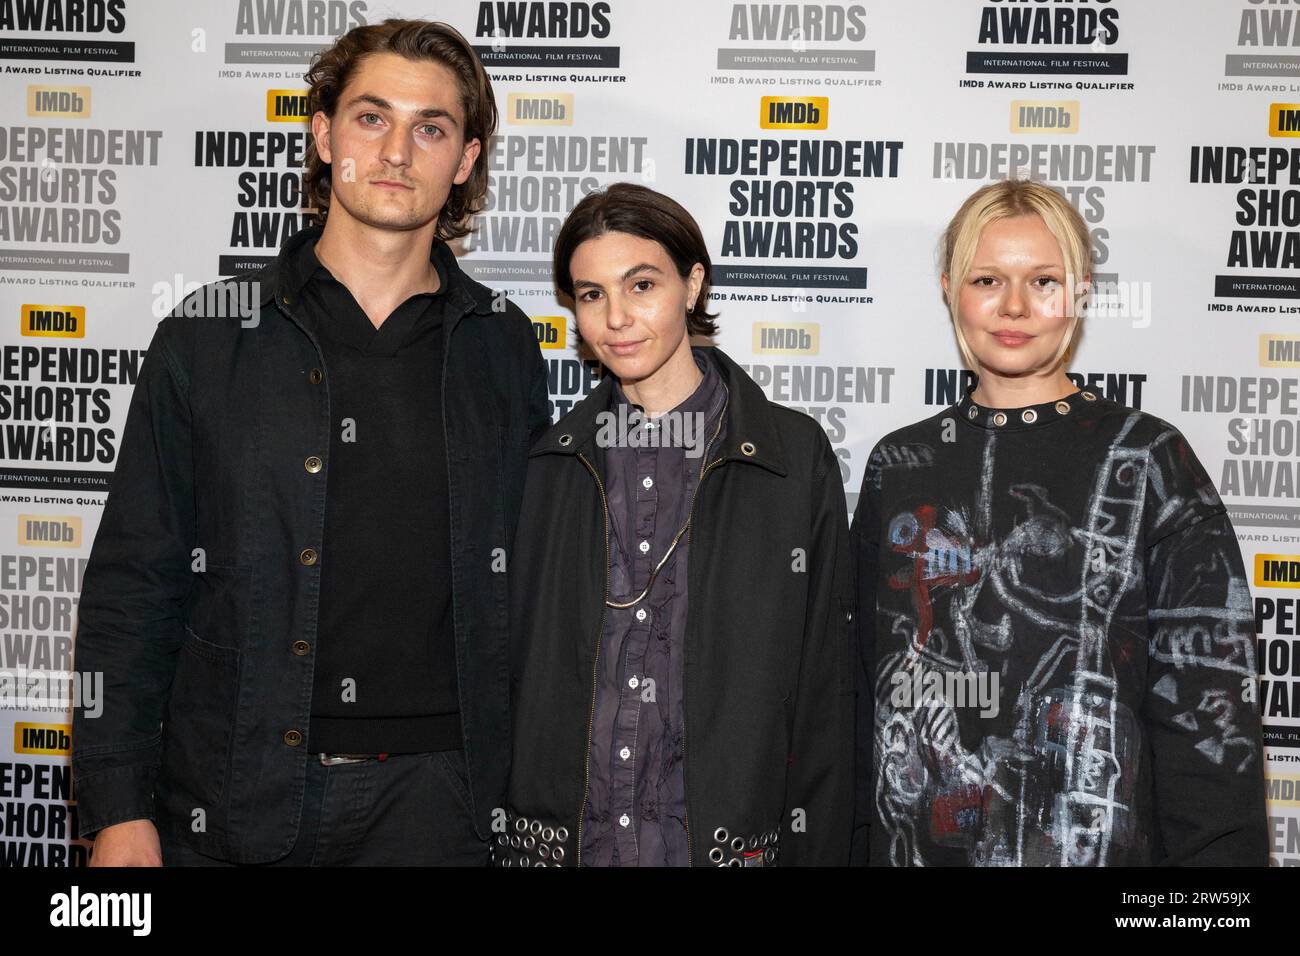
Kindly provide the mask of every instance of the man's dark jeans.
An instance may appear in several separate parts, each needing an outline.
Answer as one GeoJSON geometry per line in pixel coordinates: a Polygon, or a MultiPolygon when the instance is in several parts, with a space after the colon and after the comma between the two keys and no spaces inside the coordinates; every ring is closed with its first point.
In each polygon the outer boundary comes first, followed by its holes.
{"type": "MultiPolygon", "coordinates": [[[[286,857],[265,865],[280,866],[418,865],[433,866],[487,866],[488,844],[476,837],[470,812],[463,750],[448,751],[389,755],[386,759],[324,766],[315,754],[308,761],[302,821],[296,846],[286,857]]],[[[205,856],[175,842],[160,828],[164,866],[230,866],[237,865],[205,856]]]]}

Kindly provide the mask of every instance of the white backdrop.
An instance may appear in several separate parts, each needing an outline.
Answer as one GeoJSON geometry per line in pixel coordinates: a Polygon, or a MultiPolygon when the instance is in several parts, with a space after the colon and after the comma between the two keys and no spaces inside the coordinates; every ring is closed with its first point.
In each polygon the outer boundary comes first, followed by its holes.
{"type": "Polygon", "coordinates": [[[1097,277],[1111,292],[1090,318],[1071,371],[1102,393],[1171,421],[1186,433],[1232,511],[1256,596],[1274,864],[1300,863],[1300,699],[1300,509],[1296,489],[1300,413],[1300,6],[1236,0],[1102,0],[1072,4],[981,0],[784,4],[678,0],[553,3],[336,0],[0,0],[0,315],[0,731],[0,859],[15,866],[84,864],[68,771],[71,726],[67,702],[31,700],[32,677],[70,669],[75,603],[143,348],[180,290],[265,260],[304,220],[296,176],[308,133],[301,114],[302,74],[311,54],[350,26],[395,15],[447,20],[473,40],[492,73],[502,119],[493,153],[493,199],[461,262],[481,282],[504,289],[533,317],[545,348],[557,416],[596,384],[569,345],[571,317],[553,298],[548,258],[559,223],[585,191],[623,179],[672,194],[697,216],[713,255],[721,344],[777,399],[819,418],[838,453],[852,508],[868,451],[882,434],[956,400],[960,362],[936,281],[937,236],[964,197],[987,180],[1026,173],[1064,188],[1093,228],[1097,277]]]}

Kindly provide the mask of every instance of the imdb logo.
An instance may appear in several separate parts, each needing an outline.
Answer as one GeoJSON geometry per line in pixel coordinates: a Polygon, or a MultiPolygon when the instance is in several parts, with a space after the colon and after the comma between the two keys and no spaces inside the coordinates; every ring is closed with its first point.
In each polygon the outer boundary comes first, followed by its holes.
{"type": "Polygon", "coordinates": [[[564,349],[567,345],[567,324],[564,318],[560,316],[540,316],[531,318],[532,323],[540,348],[545,349],[564,349]]]}
{"type": "Polygon", "coordinates": [[[819,323],[755,323],[753,326],[751,347],[754,354],[785,355],[819,355],[819,323]]]}
{"type": "Polygon", "coordinates": [[[81,119],[90,117],[91,88],[89,86],[59,87],[34,85],[27,88],[27,116],[35,118],[44,117],[56,117],[64,119],[81,119]]]}
{"type": "Polygon", "coordinates": [[[1280,555],[1260,554],[1255,556],[1254,565],[1254,583],[1257,587],[1300,588],[1300,555],[1280,555]]]}
{"type": "Polygon", "coordinates": [[[1267,776],[1266,781],[1268,803],[1272,805],[1300,806],[1300,778],[1277,776],[1267,776]]]}
{"type": "Polygon", "coordinates": [[[304,122],[310,119],[308,111],[306,90],[279,90],[273,89],[266,92],[266,120],[273,122],[304,122]]]}
{"type": "Polygon", "coordinates": [[[782,97],[766,96],[761,98],[760,111],[760,127],[764,129],[799,129],[822,130],[827,129],[829,99],[825,97],[782,97]]]}
{"type": "Polygon", "coordinates": [[[1300,136],[1300,104],[1276,104],[1270,104],[1269,135],[1273,137],[1293,137],[1300,136]]]}
{"type": "Polygon", "coordinates": [[[1080,101],[1035,101],[1013,100],[1011,104],[1010,125],[1011,132],[1030,134],[1074,134],[1079,131],[1080,101]]]}
{"type": "Polygon", "coordinates": [[[22,304],[20,315],[20,334],[24,336],[74,338],[84,338],[86,313],[84,306],[51,305],[37,304],[22,304]]]}
{"type": "Polygon", "coordinates": [[[74,516],[24,515],[20,514],[17,521],[18,529],[17,543],[21,546],[32,547],[56,547],[79,548],[82,542],[82,518],[74,516]]]}
{"type": "Polygon", "coordinates": [[[15,754],[59,756],[69,756],[71,752],[71,725],[64,724],[15,723],[13,745],[15,754]]]}
{"type": "Polygon", "coordinates": [[[1293,368],[1300,367],[1300,335],[1260,334],[1259,364],[1264,367],[1280,367],[1293,368]]]}
{"type": "Polygon", "coordinates": [[[516,125],[573,125],[574,95],[570,93],[541,94],[535,93],[508,93],[505,115],[508,123],[516,125]]]}

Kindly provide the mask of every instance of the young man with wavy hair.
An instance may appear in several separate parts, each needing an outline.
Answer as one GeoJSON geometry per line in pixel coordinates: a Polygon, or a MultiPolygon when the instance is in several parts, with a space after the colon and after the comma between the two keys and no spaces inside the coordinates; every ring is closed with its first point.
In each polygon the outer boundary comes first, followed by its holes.
{"type": "Polygon", "coordinates": [[[481,208],[487,189],[487,145],[498,118],[490,82],[467,40],[443,23],[391,20],[353,29],[320,55],[307,73],[313,137],[303,185],[322,222],[293,236],[267,268],[236,280],[251,285],[259,310],[253,323],[179,311],[161,322],[144,362],[81,597],[76,666],[107,675],[102,717],[76,712],[74,758],[82,837],[97,834],[91,865],[221,864],[486,864],[491,811],[503,801],[509,754],[506,560],[519,510],[528,444],[548,423],[547,379],[531,326],[521,311],[463,274],[446,242],[469,232],[465,219],[481,208]]]}

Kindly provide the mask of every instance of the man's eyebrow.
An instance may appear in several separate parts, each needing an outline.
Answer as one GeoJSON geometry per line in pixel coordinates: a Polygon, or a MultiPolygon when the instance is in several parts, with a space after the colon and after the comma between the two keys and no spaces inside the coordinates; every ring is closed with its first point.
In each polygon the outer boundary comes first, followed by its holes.
{"type": "MultiPolygon", "coordinates": [[[[345,105],[344,109],[349,110],[361,103],[367,103],[384,110],[391,112],[395,111],[391,103],[375,94],[363,93],[353,98],[345,105]]],[[[446,119],[454,126],[459,126],[455,116],[447,110],[436,107],[426,107],[417,113],[420,118],[427,119],[446,119]]]]}
{"type": "MultiPolygon", "coordinates": [[[[621,281],[625,281],[632,276],[642,272],[651,272],[663,274],[661,269],[649,263],[641,263],[630,268],[625,271],[620,278],[621,281]]],[[[579,279],[574,279],[574,287],[588,287],[601,288],[601,284],[593,280],[579,279]]]]}

